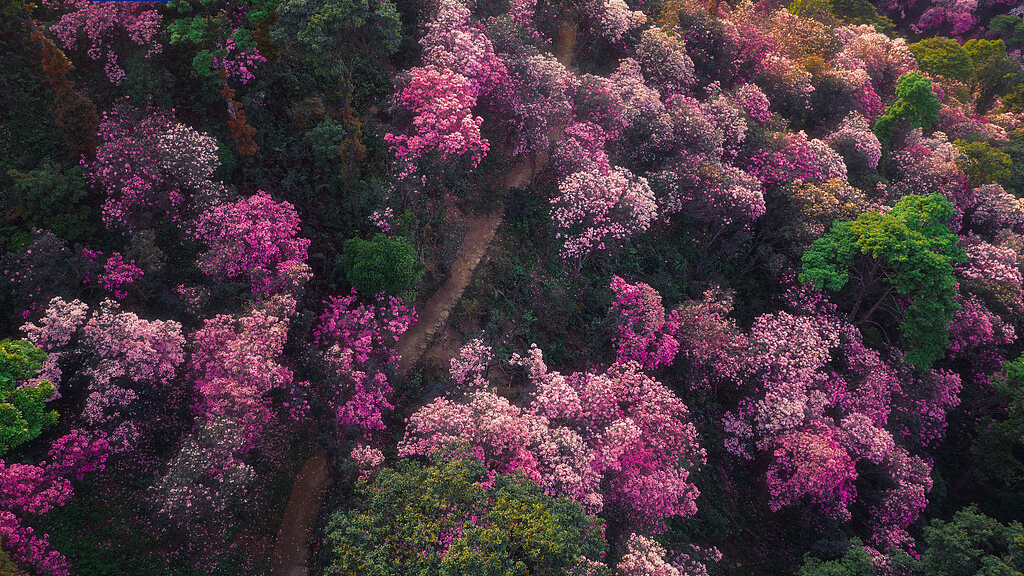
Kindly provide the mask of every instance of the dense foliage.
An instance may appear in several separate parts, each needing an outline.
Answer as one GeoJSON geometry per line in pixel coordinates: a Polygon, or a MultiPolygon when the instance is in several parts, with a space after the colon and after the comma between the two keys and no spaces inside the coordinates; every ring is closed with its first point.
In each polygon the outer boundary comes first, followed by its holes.
{"type": "Polygon", "coordinates": [[[1010,0],[180,0],[161,1],[3,0],[0,11],[0,573],[79,575],[438,574],[914,576],[1021,573],[1024,484],[1024,90],[1024,7],[1010,0]]]}

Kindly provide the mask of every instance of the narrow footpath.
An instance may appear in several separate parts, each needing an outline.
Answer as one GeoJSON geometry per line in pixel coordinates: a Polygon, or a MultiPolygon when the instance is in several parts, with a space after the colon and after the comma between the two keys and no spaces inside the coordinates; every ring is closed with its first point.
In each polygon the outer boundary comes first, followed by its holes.
{"type": "MultiPolygon", "coordinates": [[[[470,218],[468,231],[461,244],[447,281],[424,305],[418,313],[418,319],[400,338],[396,346],[399,355],[398,372],[404,375],[408,373],[443,329],[452,309],[459,301],[477,266],[483,258],[503,217],[503,209],[495,214],[470,218]]],[[[310,568],[310,551],[309,542],[329,479],[324,456],[319,453],[306,461],[291,491],[272,554],[270,576],[308,576],[310,568]]],[[[564,25],[559,31],[555,57],[569,68],[576,42],[576,28],[564,25]]],[[[505,192],[514,187],[522,187],[528,184],[533,173],[529,159],[520,159],[506,175],[504,185],[505,192]]],[[[536,171],[540,170],[548,159],[546,154],[536,159],[536,171]]],[[[561,136],[564,127],[558,126],[550,135],[556,139],[561,136]]]]}

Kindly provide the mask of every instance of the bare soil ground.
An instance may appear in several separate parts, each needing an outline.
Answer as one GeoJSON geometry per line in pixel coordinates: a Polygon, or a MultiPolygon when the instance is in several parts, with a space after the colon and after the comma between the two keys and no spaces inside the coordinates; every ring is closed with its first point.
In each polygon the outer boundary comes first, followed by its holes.
{"type": "Polygon", "coordinates": [[[310,547],[308,541],[312,533],[313,525],[320,507],[322,497],[329,480],[325,457],[321,454],[317,454],[306,461],[292,488],[282,521],[271,559],[271,576],[306,576],[309,572],[310,547]]]}

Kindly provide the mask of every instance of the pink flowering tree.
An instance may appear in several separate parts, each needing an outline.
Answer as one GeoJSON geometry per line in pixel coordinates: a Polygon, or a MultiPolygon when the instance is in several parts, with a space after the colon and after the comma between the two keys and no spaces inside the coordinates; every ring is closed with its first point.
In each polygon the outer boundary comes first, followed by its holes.
{"type": "Polygon", "coordinates": [[[85,377],[88,382],[81,419],[91,426],[109,432],[111,442],[126,447],[139,439],[139,418],[130,413],[139,397],[155,393],[166,394],[172,386],[185,359],[184,348],[185,343],[180,324],[173,321],[145,320],[133,313],[121,311],[118,302],[107,300],[90,314],[86,305],[76,300],[69,303],[54,297],[39,324],[26,324],[22,329],[30,340],[46,351],[50,356],[41,373],[58,387],[58,392],[67,389],[66,380],[71,376],[85,377]],[[85,367],[76,375],[64,375],[60,367],[62,358],[76,355],[84,359],[85,367]]]}
{"type": "Polygon", "coordinates": [[[472,86],[470,93],[474,100],[492,91],[502,88],[507,79],[504,62],[495,52],[490,40],[485,34],[480,24],[472,20],[470,9],[460,0],[442,0],[437,3],[436,13],[426,24],[427,32],[421,40],[424,62],[438,70],[447,70],[468,79],[472,86]]]}
{"type": "Polygon", "coordinates": [[[274,389],[288,386],[293,380],[292,372],[281,364],[288,328],[288,315],[277,316],[258,308],[248,315],[240,317],[220,315],[210,319],[193,335],[192,354],[189,367],[194,379],[200,402],[200,414],[208,421],[215,419],[232,419],[240,429],[246,440],[245,449],[252,447],[261,435],[264,424],[273,418],[267,393],[274,389]]]}
{"type": "Polygon", "coordinates": [[[838,521],[850,521],[854,502],[875,502],[864,516],[869,540],[881,549],[907,546],[906,530],[926,503],[925,494],[930,487],[930,466],[919,457],[908,454],[906,446],[924,446],[941,438],[947,412],[957,405],[961,378],[946,370],[913,371],[907,363],[886,364],[878,352],[864,346],[857,328],[830,315],[827,304],[822,312],[799,316],[781,312],[756,318],[749,339],[749,350],[741,376],[753,392],[722,420],[726,449],[739,457],[767,463],[766,482],[771,510],[809,504],[838,521]],[[886,480],[862,496],[854,489],[861,469],[886,480]]]}
{"type": "Polygon", "coordinates": [[[817,504],[835,508],[844,520],[849,520],[848,506],[853,502],[856,493],[854,482],[857,476],[853,461],[845,448],[837,441],[832,427],[818,423],[812,423],[803,429],[783,436],[778,441],[778,447],[774,452],[775,460],[769,467],[767,474],[767,484],[771,498],[768,504],[773,511],[797,503],[804,497],[817,504]]]}
{"type": "Polygon", "coordinates": [[[256,476],[255,470],[239,458],[245,451],[246,439],[241,426],[229,418],[215,417],[206,421],[192,434],[186,437],[180,449],[168,462],[166,470],[152,486],[152,495],[157,517],[181,528],[195,525],[197,521],[237,511],[251,501],[250,487],[256,476]]]}
{"type": "Polygon", "coordinates": [[[664,214],[682,213],[697,219],[709,228],[709,237],[714,237],[731,224],[746,226],[758,219],[766,213],[764,187],[755,175],[737,167],[717,161],[713,156],[684,154],[650,177],[653,187],[657,192],[658,202],[664,214]]]}
{"type": "Polygon", "coordinates": [[[126,75],[119,62],[120,57],[128,55],[121,49],[127,42],[146,49],[147,58],[162,51],[162,45],[155,39],[161,29],[162,15],[150,5],[144,2],[125,2],[97,3],[86,0],[50,0],[43,3],[55,8],[70,8],[50,30],[61,42],[66,50],[71,51],[84,48],[90,60],[102,63],[108,79],[115,85],[120,85],[126,75]],[[78,43],[84,36],[85,44],[78,43]]]}
{"type": "Polygon", "coordinates": [[[549,133],[557,126],[566,123],[572,115],[572,98],[579,80],[551,55],[533,55],[508,60],[507,65],[510,81],[510,94],[504,99],[508,121],[513,140],[512,156],[526,155],[532,157],[550,149],[549,133]]]}
{"type": "Polygon", "coordinates": [[[704,550],[696,546],[690,546],[689,552],[670,552],[650,537],[632,533],[626,541],[626,550],[616,567],[616,574],[623,576],[708,576],[708,564],[721,560],[722,554],[714,547],[704,550]]]}
{"type": "Polygon", "coordinates": [[[576,432],[566,428],[550,426],[547,418],[535,415],[509,403],[506,399],[492,392],[477,389],[462,400],[440,399],[420,409],[409,419],[405,437],[399,447],[399,456],[417,454],[429,456],[450,442],[467,442],[488,469],[496,473],[510,473],[517,469],[535,481],[550,495],[571,497],[592,513],[600,511],[604,501],[600,488],[601,478],[592,467],[595,457],[591,449],[576,432]]]}
{"type": "Polygon", "coordinates": [[[848,159],[856,159],[872,169],[877,168],[882,155],[882,148],[880,142],[871,129],[870,125],[866,118],[856,112],[851,112],[842,122],[837,130],[822,140],[848,159]]]}
{"type": "Polygon", "coordinates": [[[402,106],[413,113],[409,134],[387,134],[384,139],[390,143],[396,158],[414,161],[435,152],[442,162],[467,154],[475,167],[488,151],[490,143],[481,136],[480,129],[483,119],[472,114],[479,89],[473,81],[456,72],[429,65],[411,70],[408,86],[402,90],[399,100],[402,106]]]}
{"type": "Polygon", "coordinates": [[[680,326],[677,312],[667,315],[661,303],[661,297],[656,290],[644,283],[630,284],[617,276],[613,276],[610,287],[616,296],[609,313],[617,319],[617,363],[624,363],[630,360],[636,361],[647,370],[653,370],[659,366],[672,364],[679,349],[679,343],[675,337],[680,326]]]}
{"type": "Polygon", "coordinates": [[[102,217],[108,227],[130,233],[153,226],[160,221],[166,224],[179,221],[190,201],[208,202],[221,195],[223,186],[210,180],[219,163],[215,139],[176,122],[170,114],[149,110],[145,111],[135,110],[126,102],[121,102],[103,116],[99,129],[99,145],[94,162],[84,162],[88,179],[106,193],[102,217]]]}
{"type": "Polygon", "coordinates": [[[612,168],[608,170],[592,169],[574,173],[562,180],[559,186],[559,194],[553,201],[553,223],[556,229],[556,238],[563,243],[563,257],[574,263],[572,275],[578,274],[585,260],[592,252],[615,249],[620,242],[627,237],[647,229],[656,215],[657,209],[652,191],[646,179],[635,175],[623,168],[612,168]]]}
{"type": "Polygon", "coordinates": [[[637,59],[651,85],[666,97],[678,94],[684,94],[694,84],[694,64],[686,52],[684,40],[680,35],[670,36],[660,28],[655,26],[646,29],[641,35],[641,39],[636,51],[637,59]]]}
{"type": "Polygon", "coordinates": [[[200,258],[199,266],[207,274],[221,280],[244,278],[250,282],[253,293],[267,294],[288,288],[290,271],[305,261],[310,240],[298,237],[300,222],[294,207],[288,202],[275,202],[266,192],[258,191],[255,195],[230,203],[217,205],[200,215],[195,224],[194,237],[210,247],[200,258]]]}
{"type": "Polygon", "coordinates": [[[730,295],[720,290],[705,291],[703,300],[686,302],[671,313],[677,326],[675,338],[679,343],[680,357],[689,368],[689,380],[692,386],[716,391],[723,382],[736,386],[744,365],[744,353],[748,345],[747,337],[740,332],[734,320],[728,317],[732,309],[732,300],[730,295]]]}

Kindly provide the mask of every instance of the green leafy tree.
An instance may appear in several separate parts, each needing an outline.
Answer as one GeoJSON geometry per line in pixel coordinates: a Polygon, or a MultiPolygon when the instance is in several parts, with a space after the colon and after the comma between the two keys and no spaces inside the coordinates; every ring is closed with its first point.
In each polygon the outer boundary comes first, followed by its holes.
{"type": "Polygon", "coordinates": [[[326,544],[334,556],[326,574],[370,576],[398,575],[447,576],[521,575],[562,576],[582,558],[600,559],[606,547],[600,518],[585,515],[574,501],[545,495],[535,483],[519,474],[513,477],[498,475],[489,486],[485,469],[477,459],[452,453],[435,459],[435,464],[425,467],[410,460],[401,460],[395,468],[384,468],[368,480],[358,483],[359,503],[353,510],[334,513],[328,526],[326,544]]]}
{"type": "Polygon", "coordinates": [[[12,169],[7,175],[14,181],[14,189],[20,204],[24,209],[26,223],[33,229],[42,229],[49,230],[70,243],[83,242],[91,237],[94,232],[95,217],[87,204],[87,196],[81,167],[75,166],[64,172],[51,162],[47,161],[38,168],[25,174],[12,169]]]}
{"type": "Polygon", "coordinates": [[[899,78],[896,91],[897,100],[887,108],[883,114],[876,121],[874,129],[877,136],[884,143],[888,143],[898,122],[902,119],[909,121],[916,128],[929,128],[937,122],[941,104],[932,89],[931,81],[915,72],[903,75],[899,78]]]}
{"type": "Polygon", "coordinates": [[[46,403],[57,391],[50,382],[44,380],[34,385],[21,386],[25,380],[34,378],[47,356],[26,340],[0,340],[0,456],[14,447],[39,436],[44,427],[55,424],[58,416],[56,412],[46,410],[46,403]]]}
{"type": "Polygon", "coordinates": [[[924,531],[924,538],[927,545],[923,559],[925,573],[931,576],[1018,576],[1024,573],[1024,527],[1017,521],[1005,525],[992,518],[979,513],[976,507],[972,506],[956,512],[951,523],[936,519],[924,531]]]}
{"type": "Polygon", "coordinates": [[[964,44],[964,48],[970,56],[977,76],[979,95],[976,101],[976,107],[978,112],[986,111],[997,96],[1005,94],[1020,84],[1024,79],[1024,73],[1007,58],[1006,46],[1003,40],[971,39],[964,44]]]}
{"type": "Polygon", "coordinates": [[[908,195],[886,213],[872,212],[861,214],[856,220],[836,223],[827,234],[814,241],[803,257],[803,270],[799,280],[836,292],[849,288],[846,293],[852,298],[848,318],[857,325],[872,324],[881,326],[875,318],[879,311],[900,322],[903,335],[909,344],[905,359],[917,366],[926,368],[943,355],[948,343],[947,324],[958,307],[952,298],[956,293],[956,280],[953,273],[953,263],[964,261],[966,256],[944,223],[952,216],[952,205],[938,193],[927,197],[908,195]]]}
{"type": "Polygon", "coordinates": [[[851,546],[841,558],[825,561],[805,552],[804,563],[796,573],[796,576],[874,576],[876,572],[873,560],[863,546],[862,542],[857,539],[851,539],[851,546]]]}
{"type": "Polygon", "coordinates": [[[414,248],[405,238],[390,238],[378,232],[370,241],[359,238],[348,239],[344,244],[344,250],[340,258],[341,267],[350,285],[360,293],[366,295],[374,295],[381,292],[410,301],[416,300],[416,293],[413,289],[422,277],[423,270],[414,248]]]}
{"type": "Polygon", "coordinates": [[[975,76],[973,63],[969,54],[959,43],[949,38],[936,37],[938,38],[929,38],[909,45],[908,47],[915,57],[920,69],[931,74],[939,75],[968,84],[973,83],[975,76]]]}
{"type": "Polygon", "coordinates": [[[1012,175],[1012,160],[1010,155],[994,148],[986,142],[969,142],[961,138],[953,142],[962,155],[957,161],[970,179],[972,187],[1007,179],[1012,175]]]}

